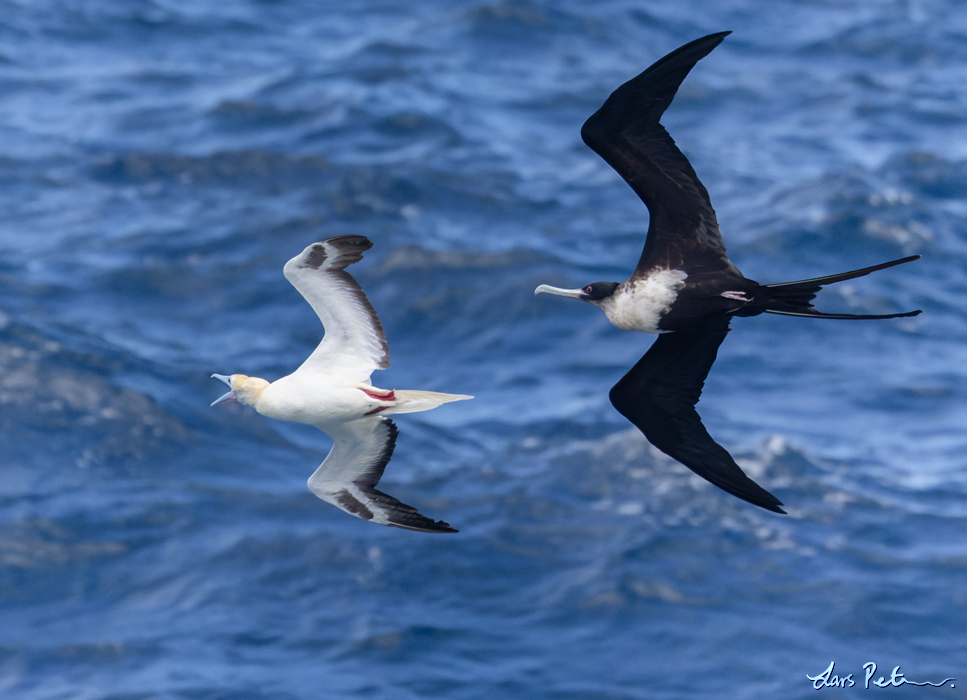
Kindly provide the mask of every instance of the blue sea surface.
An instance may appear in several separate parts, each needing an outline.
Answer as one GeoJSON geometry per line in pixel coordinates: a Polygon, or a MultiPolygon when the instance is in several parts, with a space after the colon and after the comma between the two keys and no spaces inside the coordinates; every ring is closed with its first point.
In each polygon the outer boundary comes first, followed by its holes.
{"type": "Polygon", "coordinates": [[[0,0],[0,698],[35,700],[313,700],[321,698],[630,700],[850,697],[967,698],[967,15],[960,0],[680,0],[452,0],[324,2],[309,0],[0,0]],[[736,320],[709,377],[699,409],[710,432],[790,513],[778,516],[728,496],[656,450],[608,402],[608,390],[650,346],[653,336],[617,330],[591,305],[532,293],[541,282],[568,287],[628,277],[641,250],[648,212],[627,185],[579,139],[580,125],[618,85],[685,42],[722,29],[735,32],[689,75],[663,122],[708,187],[731,258],[747,276],[765,283],[816,277],[920,253],[923,260],[828,288],[817,302],[822,310],[869,314],[924,309],[920,317],[878,322],[819,321],[773,316],[736,320]],[[279,378],[300,365],[322,336],[317,317],[282,276],[283,263],[313,242],[339,234],[364,234],[376,244],[351,271],[381,315],[394,366],[373,376],[376,386],[474,394],[476,399],[397,418],[401,438],[380,487],[461,533],[439,537],[368,524],[318,500],[305,483],[332,443],[312,427],[270,421],[239,405],[208,406],[224,389],[211,372],[279,378]],[[863,687],[868,662],[887,680],[896,665],[907,679],[944,687],[863,687]],[[811,680],[831,664],[853,687],[815,689],[811,680]]]}

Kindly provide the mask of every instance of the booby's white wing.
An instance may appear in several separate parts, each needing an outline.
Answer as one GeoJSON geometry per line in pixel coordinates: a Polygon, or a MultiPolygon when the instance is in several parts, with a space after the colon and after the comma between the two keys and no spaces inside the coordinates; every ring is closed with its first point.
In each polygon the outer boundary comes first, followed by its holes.
{"type": "Polygon", "coordinates": [[[326,432],[334,439],[334,445],[330,453],[308,481],[308,488],[321,499],[351,514],[378,524],[425,532],[450,533],[458,532],[443,521],[435,521],[422,515],[414,508],[376,489],[378,483],[394,451],[398,431],[391,419],[373,416],[343,423],[335,427],[327,426],[326,432]]]}
{"type": "Polygon", "coordinates": [[[368,383],[372,370],[390,368],[389,350],[380,320],[360,286],[344,268],[362,259],[362,253],[374,245],[364,236],[348,235],[336,237],[308,246],[302,253],[288,261],[284,267],[284,275],[302,295],[320,318],[326,333],[315,350],[300,368],[316,372],[338,372],[344,376],[350,373],[357,382],[368,383]]]}

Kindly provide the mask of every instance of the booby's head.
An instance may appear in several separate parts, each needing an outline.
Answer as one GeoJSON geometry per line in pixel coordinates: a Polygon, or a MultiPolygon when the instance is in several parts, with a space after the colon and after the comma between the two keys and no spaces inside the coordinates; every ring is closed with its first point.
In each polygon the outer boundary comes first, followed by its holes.
{"type": "Polygon", "coordinates": [[[535,294],[546,293],[583,300],[597,305],[611,297],[615,292],[620,283],[610,282],[597,282],[578,289],[566,289],[558,288],[547,285],[541,285],[535,289],[535,294]]]}
{"type": "Polygon", "coordinates": [[[254,406],[261,393],[269,384],[266,380],[241,374],[234,374],[230,376],[213,374],[212,378],[218,379],[230,387],[230,391],[211,404],[213,406],[226,401],[234,401],[243,405],[254,406]]]}

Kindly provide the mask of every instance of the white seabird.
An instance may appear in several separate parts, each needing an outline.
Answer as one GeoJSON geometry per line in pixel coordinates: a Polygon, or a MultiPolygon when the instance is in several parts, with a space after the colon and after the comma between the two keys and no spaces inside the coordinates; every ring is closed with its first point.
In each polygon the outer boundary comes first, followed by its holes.
{"type": "Polygon", "coordinates": [[[362,290],[345,268],[358,261],[373,244],[364,236],[352,235],[331,238],[311,245],[284,265],[284,275],[308,302],[323,323],[325,335],[315,350],[295,372],[272,382],[240,374],[211,376],[228,384],[231,390],[211,404],[233,401],[253,407],[266,417],[314,425],[334,439],[333,449],[308,480],[308,488],[321,499],[353,515],[379,524],[426,532],[458,532],[446,523],[427,518],[411,507],[375,488],[394,451],[398,430],[388,415],[429,410],[448,402],[474,398],[470,396],[423,391],[385,390],[371,385],[371,372],[390,367],[388,345],[378,316],[362,290]]]}

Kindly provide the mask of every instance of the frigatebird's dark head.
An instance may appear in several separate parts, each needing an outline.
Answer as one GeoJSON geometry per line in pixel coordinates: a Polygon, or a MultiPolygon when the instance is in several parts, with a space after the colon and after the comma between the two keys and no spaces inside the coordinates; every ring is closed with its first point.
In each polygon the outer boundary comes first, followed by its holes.
{"type": "Polygon", "coordinates": [[[558,288],[547,285],[541,285],[535,290],[535,294],[546,293],[573,298],[575,298],[597,304],[611,297],[619,285],[619,283],[602,281],[591,284],[579,289],[566,289],[558,288]]]}

